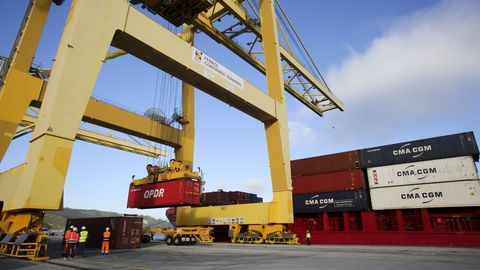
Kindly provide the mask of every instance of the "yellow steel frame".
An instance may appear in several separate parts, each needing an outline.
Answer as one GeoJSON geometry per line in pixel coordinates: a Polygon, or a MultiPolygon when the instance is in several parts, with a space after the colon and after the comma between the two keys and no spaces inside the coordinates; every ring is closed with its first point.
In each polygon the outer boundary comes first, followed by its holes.
{"type": "MultiPolygon", "coordinates": [[[[284,77],[284,86],[288,93],[289,93],[306,106],[319,115],[322,116],[324,112],[335,109],[343,110],[344,106],[342,101],[335,96],[325,85],[321,83],[306,69],[297,61],[292,52],[279,45],[281,58],[285,61],[282,70],[284,77]]],[[[214,22],[220,17],[225,15],[227,11],[231,14],[245,27],[257,37],[253,43],[254,45],[257,40],[262,40],[262,31],[260,27],[252,22],[251,18],[245,9],[239,5],[244,1],[226,0],[218,0],[214,6],[194,19],[193,24],[212,38],[225,46],[259,71],[265,74],[266,66],[256,57],[258,53],[250,52],[253,47],[248,50],[246,50],[224,33],[214,27],[214,22]]]]}
{"type": "MultiPolygon", "coordinates": [[[[184,137],[181,130],[170,126],[147,118],[143,116],[108,103],[91,96],[85,110],[82,121],[131,135],[154,142],[177,148],[181,147],[180,139],[184,137]]],[[[32,107],[40,108],[45,92],[44,90],[41,90],[38,99],[32,101],[32,107]]],[[[45,89],[48,83],[44,82],[42,88],[45,89]]]]}
{"type": "Polygon", "coordinates": [[[260,5],[262,31],[263,37],[262,41],[265,52],[265,61],[268,91],[270,97],[276,101],[276,118],[272,121],[264,121],[270,163],[273,197],[272,202],[242,205],[209,206],[196,208],[192,207],[178,207],[176,225],[181,226],[186,226],[216,224],[252,224],[293,223],[293,209],[289,151],[287,113],[284,87],[283,85],[280,61],[280,54],[273,1],[263,0],[260,5]]]}
{"type": "MultiPolygon", "coordinates": [[[[0,158],[4,155],[13,134],[21,120],[26,109],[32,100],[41,101],[41,110],[37,120],[25,163],[0,175],[0,200],[4,202],[3,210],[9,212],[23,211],[31,209],[55,210],[61,208],[63,187],[73,144],[80,121],[84,120],[130,133],[175,147],[176,158],[182,160],[189,170],[193,163],[194,129],[194,86],[220,100],[264,123],[271,171],[273,197],[272,202],[243,205],[212,206],[196,208],[180,206],[177,210],[177,225],[184,226],[215,224],[280,224],[293,222],[286,101],[284,90],[290,86],[283,81],[281,57],[311,84],[319,84],[306,70],[296,67],[299,63],[279,46],[273,0],[260,0],[261,28],[250,25],[261,38],[264,51],[264,65],[240,50],[236,52],[267,76],[268,95],[246,81],[237,84],[207,68],[193,56],[196,50],[193,46],[193,28],[186,25],[180,38],[130,6],[127,1],[109,0],[96,1],[74,0],[67,21],[47,87],[40,79],[31,77],[27,72],[34,52],[51,0],[37,0],[31,2],[38,6],[29,18],[35,27],[25,27],[31,38],[18,42],[20,48],[15,55],[0,96],[0,147],[0,158]],[[138,116],[90,98],[91,92],[101,67],[106,58],[112,58],[125,53],[129,53],[185,81],[182,88],[183,106],[182,131],[160,124],[158,128],[168,132],[155,132],[143,130],[136,122],[141,121],[138,116]],[[107,54],[111,44],[121,50],[113,54],[107,54]],[[12,89],[21,89],[20,94],[12,89]]],[[[202,14],[194,24],[233,50],[237,47],[214,31],[208,18],[202,25],[202,14]]],[[[332,102],[324,108],[343,108],[342,104],[327,90],[316,85],[322,93],[320,103],[332,102]]],[[[223,0],[214,5],[222,4],[221,13],[212,13],[211,17],[221,17],[224,10],[242,15],[242,11],[230,1],[223,0]]],[[[317,102],[313,100],[307,104],[316,108],[317,102]]],[[[299,93],[297,98],[304,99],[299,93]]]]}
{"type": "Polygon", "coordinates": [[[36,50],[47,15],[51,5],[51,0],[36,0],[30,2],[23,23],[23,31],[18,35],[10,58],[11,64],[5,78],[5,83],[0,90],[0,161],[2,160],[12,139],[14,133],[31,101],[38,97],[43,81],[37,78],[30,76],[29,71],[32,64],[34,54],[36,50]]]}
{"type": "MultiPolygon", "coordinates": [[[[32,100],[38,98],[44,82],[40,79],[30,76],[29,72],[45,21],[51,5],[51,0],[32,0],[29,4],[22,25],[22,31],[18,35],[10,57],[10,62],[3,85],[0,90],[0,161],[2,160],[17,128],[20,123],[25,112],[32,100]]],[[[9,209],[5,207],[9,197],[19,188],[16,183],[5,180],[0,180],[0,199],[3,203],[2,214],[0,222],[0,232],[11,234],[28,234],[32,232],[36,234],[36,242],[17,245],[13,243],[5,243],[0,246],[0,253],[12,256],[41,260],[45,259],[46,244],[41,243],[45,237],[41,230],[43,213],[37,210],[31,211],[22,207],[13,213],[4,211],[9,209]]],[[[12,170],[5,174],[14,176],[9,180],[13,181],[18,173],[11,174],[12,170]]],[[[19,166],[13,171],[22,170],[25,166],[19,166]]],[[[28,197],[31,191],[26,191],[28,197]]]]}
{"type": "MultiPolygon", "coordinates": [[[[194,127],[195,129],[194,120],[194,86],[191,85],[185,82],[182,82],[182,110],[183,114],[182,129],[182,133],[180,137],[179,147],[175,148],[175,158],[182,161],[187,171],[191,171],[192,170],[194,154],[194,127]]],[[[184,41],[192,45],[193,47],[194,39],[194,33],[191,26],[183,25],[183,29],[181,37],[184,41]]]]}
{"type": "MultiPolygon", "coordinates": [[[[155,158],[166,155],[165,151],[155,147],[149,147],[133,143],[110,136],[103,135],[86,130],[78,129],[75,139],[108,147],[118,149],[124,151],[155,158]]],[[[23,128],[25,131],[30,129],[33,130],[36,121],[35,117],[28,115],[24,115],[21,126],[26,126],[23,128]]],[[[18,134],[21,131],[17,131],[18,134]]]]}
{"type": "Polygon", "coordinates": [[[157,228],[153,229],[153,232],[157,234],[164,234],[173,238],[176,236],[192,236],[196,238],[197,242],[201,244],[205,244],[212,243],[214,239],[212,235],[213,231],[213,227],[188,227],[186,228],[178,228],[174,229],[162,228],[157,228]]]}
{"type": "MultiPolygon", "coordinates": [[[[268,95],[245,81],[241,87],[233,84],[226,79],[211,72],[192,57],[193,49],[189,43],[188,30],[184,31],[184,41],[128,5],[126,1],[107,0],[98,2],[77,0],[73,2],[44,97],[25,163],[0,175],[0,198],[5,202],[3,210],[10,211],[29,209],[57,209],[61,207],[62,189],[67,171],[72,147],[79,124],[88,107],[92,89],[108,49],[111,44],[178,77],[187,83],[194,86],[263,122],[265,126],[272,173],[274,197],[271,203],[253,205],[261,212],[253,215],[252,206],[236,206],[229,215],[241,215],[248,224],[289,223],[293,221],[289,165],[286,110],[279,74],[279,57],[278,45],[273,53],[267,73],[269,91],[268,95]],[[278,80],[273,84],[271,78],[278,80]]],[[[193,101],[183,105],[191,114],[186,116],[186,123],[191,124],[190,146],[185,145],[184,149],[193,148],[193,101]]],[[[264,45],[275,49],[276,29],[269,29],[265,34],[264,45]]],[[[268,2],[270,6],[265,13],[265,26],[268,19],[274,21],[273,3],[268,2]]],[[[193,100],[193,90],[186,85],[183,91],[188,100],[193,100]]],[[[190,160],[194,152],[187,153],[181,150],[177,152],[190,160]]]]}

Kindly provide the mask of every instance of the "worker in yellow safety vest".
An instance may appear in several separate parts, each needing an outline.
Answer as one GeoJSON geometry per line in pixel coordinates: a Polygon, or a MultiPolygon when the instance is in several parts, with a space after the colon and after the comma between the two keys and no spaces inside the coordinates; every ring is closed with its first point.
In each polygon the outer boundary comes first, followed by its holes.
{"type": "Polygon", "coordinates": [[[82,226],[80,233],[79,243],[77,253],[79,255],[83,255],[84,249],[84,247],[86,243],[88,236],[88,231],[87,231],[85,226],[82,226]]]}
{"type": "Polygon", "coordinates": [[[106,227],[105,231],[103,233],[103,238],[101,252],[102,255],[108,255],[109,253],[109,247],[110,237],[111,233],[109,227],[106,227]]]}
{"type": "Polygon", "coordinates": [[[311,245],[311,235],[308,229],[306,232],[306,237],[307,245],[311,245]]]}

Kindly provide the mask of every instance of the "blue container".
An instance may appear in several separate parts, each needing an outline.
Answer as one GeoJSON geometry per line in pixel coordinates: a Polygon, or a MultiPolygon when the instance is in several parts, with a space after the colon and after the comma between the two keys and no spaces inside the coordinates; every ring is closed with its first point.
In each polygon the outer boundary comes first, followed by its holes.
{"type": "Polygon", "coordinates": [[[295,214],[308,213],[333,212],[356,211],[369,210],[369,202],[366,190],[356,190],[354,191],[330,192],[309,194],[307,195],[299,195],[293,196],[294,212],[295,214]]]}
{"type": "Polygon", "coordinates": [[[425,139],[375,147],[361,150],[361,164],[362,168],[374,167],[414,162],[462,156],[472,156],[476,162],[479,157],[479,150],[473,132],[462,133],[425,139]]]}

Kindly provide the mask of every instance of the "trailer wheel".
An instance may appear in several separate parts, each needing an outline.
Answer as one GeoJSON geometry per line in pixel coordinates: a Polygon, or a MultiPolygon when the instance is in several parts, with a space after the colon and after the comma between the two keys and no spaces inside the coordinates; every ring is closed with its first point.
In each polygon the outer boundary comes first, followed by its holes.
{"type": "Polygon", "coordinates": [[[182,244],[182,241],[181,236],[176,236],[173,240],[174,245],[178,245],[177,246],[182,244]]]}
{"type": "Polygon", "coordinates": [[[168,245],[172,245],[173,243],[173,237],[169,235],[166,237],[166,244],[168,245]]]}

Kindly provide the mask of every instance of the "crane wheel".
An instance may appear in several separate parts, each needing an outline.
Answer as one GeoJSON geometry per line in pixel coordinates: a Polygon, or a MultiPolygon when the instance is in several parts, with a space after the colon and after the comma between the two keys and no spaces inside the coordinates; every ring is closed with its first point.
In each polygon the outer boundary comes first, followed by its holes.
{"type": "Polygon", "coordinates": [[[168,235],[166,238],[166,244],[168,245],[172,245],[174,241],[172,240],[174,240],[172,236],[168,235]]]}
{"type": "Polygon", "coordinates": [[[182,245],[182,241],[181,236],[176,236],[173,240],[173,244],[177,246],[180,245],[182,245]]]}

